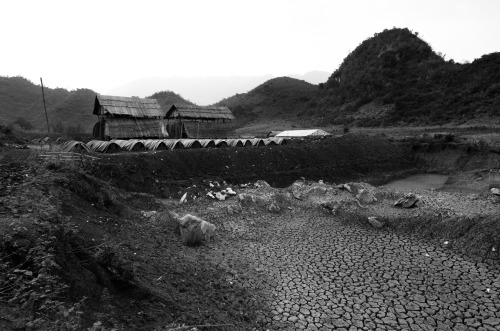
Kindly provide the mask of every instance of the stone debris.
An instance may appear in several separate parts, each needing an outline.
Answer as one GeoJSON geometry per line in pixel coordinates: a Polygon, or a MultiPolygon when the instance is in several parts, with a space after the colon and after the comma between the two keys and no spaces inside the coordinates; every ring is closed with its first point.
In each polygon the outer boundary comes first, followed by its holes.
{"type": "Polygon", "coordinates": [[[144,217],[149,218],[155,215],[156,215],[157,212],[155,211],[141,211],[141,215],[144,217]]]}
{"type": "Polygon", "coordinates": [[[418,196],[413,193],[408,193],[394,203],[395,208],[396,207],[405,208],[410,208],[417,207],[419,204],[420,200],[418,196]]]}
{"type": "Polygon", "coordinates": [[[500,189],[498,188],[491,188],[491,190],[490,190],[492,194],[499,196],[500,196],[500,189]]]}
{"type": "Polygon", "coordinates": [[[272,213],[276,213],[280,212],[281,208],[274,202],[273,201],[269,207],[268,206],[268,211],[270,211],[272,213]]]}
{"type": "Polygon", "coordinates": [[[222,201],[226,200],[226,195],[221,192],[217,192],[216,191],[215,196],[218,200],[222,201]]]}
{"type": "Polygon", "coordinates": [[[180,231],[182,243],[186,245],[199,245],[204,241],[209,242],[211,237],[214,235],[216,229],[215,225],[203,220],[195,215],[187,214],[182,217],[177,219],[179,224],[180,231]]]}
{"type": "Polygon", "coordinates": [[[180,204],[182,204],[186,202],[187,202],[187,192],[181,197],[180,202],[180,204]]]}
{"type": "Polygon", "coordinates": [[[362,203],[370,204],[371,203],[377,202],[377,200],[374,194],[368,190],[366,189],[361,189],[356,196],[357,199],[362,203]]]}
{"type": "Polygon", "coordinates": [[[376,217],[372,216],[370,217],[368,217],[368,221],[371,226],[375,228],[382,228],[384,225],[384,223],[378,220],[376,217]]]}
{"type": "Polygon", "coordinates": [[[230,215],[239,214],[242,212],[242,208],[241,205],[237,204],[238,205],[231,205],[227,206],[227,210],[230,215]]]}

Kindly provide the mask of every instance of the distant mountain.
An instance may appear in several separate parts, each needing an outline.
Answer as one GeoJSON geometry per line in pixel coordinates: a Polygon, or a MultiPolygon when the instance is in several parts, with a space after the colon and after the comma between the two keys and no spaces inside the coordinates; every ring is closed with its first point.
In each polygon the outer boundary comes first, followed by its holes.
{"type": "Polygon", "coordinates": [[[195,103],[201,105],[209,105],[236,93],[246,92],[273,77],[270,75],[265,76],[220,76],[198,77],[181,77],[177,76],[167,77],[149,77],[135,80],[120,87],[108,91],[106,94],[128,96],[137,96],[144,97],[152,94],[157,91],[168,90],[172,90],[195,103]]]}
{"type": "Polygon", "coordinates": [[[172,91],[163,91],[161,92],[157,92],[147,98],[152,98],[157,100],[160,105],[165,112],[169,110],[173,104],[184,104],[193,105],[195,104],[191,102],[187,100],[186,100],[181,96],[172,91]]]}
{"type": "Polygon", "coordinates": [[[346,57],[340,67],[333,73],[325,84],[320,84],[321,93],[319,98],[320,114],[324,116],[332,123],[340,124],[375,125],[393,125],[399,123],[427,124],[460,123],[476,118],[487,118],[500,115],[498,111],[500,104],[500,53],[485,55],[470,64],[462,64],[446,61],[415,33],[408,30],[395,28],[390,30],[385,30],[364,41],[351,53],[346,57]]]}
{"type": "MultiPolygon", "coordinates": [[[[60,88],[53,89],[49,88],[45,88],[46,103],[49,122],[52,131],[74,132],[80,130],[87,132],[91,132],[93,124],[97,121],[92,113],[96,92],[86,89],[79,89],[71,91],[60,88]]],[[[0,77],[0,120],[4,125],[8,125],[22,118],[39,130],[46,130],[46,121],[42,98],[41,87],[22,77],[0,77]]]]}
{"type": "Polygon", "coordinates": [[[316,108],[316,104],[313,100],[315,99],[318,89],[317,85],[310,84],[304,81],[288,77],[282,77],[269,80],[255,88],[247,93],[238,94],[220,101],[216,105],[229,107],[232,111],[236,118],[236,123],[240,125],[250,122],[264,122],[270,119],[279,119],[295,121],[309,121],[312,119],[310,110],[316,108]]]}
{"type": "MultiPolygon", "coordinates": [[[[128,96],[138,96],[143,97],[165,89],[175,91],[195,103],[201,105],[208,105],[235,94],[247,92],[270,79],[275,78],[271,75],[253,76],[234,76],[181,77],[177,76],[167,77],[149,77],[135,80],[117,88],[107,91],[106,94],[128,96]]],[[[313,84],[317,84],[326,82],[331,73],[321,71],[313,71],[303,74],[299,74],[287,75],[290,77],[305,81],[313,84]]]]}
{"type": "Polygon", "coordinates": [[[311,71],[304,74],[296,74],[288,75],[288,77],[306,81],[307,82],[312,84],[317,85],[321,83],[325,83],[328,79],[331,74],[327,72],[323,71],[311,71]]]}

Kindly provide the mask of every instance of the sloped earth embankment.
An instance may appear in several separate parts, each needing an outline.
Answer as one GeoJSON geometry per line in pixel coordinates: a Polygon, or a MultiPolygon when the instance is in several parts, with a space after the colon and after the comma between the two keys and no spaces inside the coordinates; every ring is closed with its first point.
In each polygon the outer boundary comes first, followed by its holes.
{"type": "Polygon", "coordinates": [[[364,135],[346,135],[341,137],[331,137],[324,139],[305,141],[289,141],[287,145],[275,146],[262,146],[250,148],[228,148],[162,151],[151,153],[132,153],[109,155],[103,155],[92,171],[93,175],[126,190],[151,193],[159,197],[180,197],[186,187],[203,184],[207,180],[224,180],[233,184],[245,183],[260,180],[265,180],[275,187],[285,187],[302,177],[314,180],[322,179],[331,182],[338,182],[350,180],[386,178],[414,165],[405,151],[384,138],[364,135]]]}

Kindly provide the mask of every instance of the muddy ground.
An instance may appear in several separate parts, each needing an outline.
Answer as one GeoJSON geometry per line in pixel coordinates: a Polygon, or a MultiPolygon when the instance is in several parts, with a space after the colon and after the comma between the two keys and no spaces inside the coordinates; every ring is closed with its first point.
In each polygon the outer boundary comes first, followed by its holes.
{"type": "Polygon", "coordinates": [[[431,144],[395,143],[380,137],[349,135],[343,137],[271,147],[171,151],[97,156],[99,160],[82,159],[72,162],[42,158],[32,151],[3,147],[0,168],[0,228],[2,237],[0,299],[0,328],[8,330],[44,329],[145,330],[182,330],[181,325],[196,326],[203,330],[317,329],[388,330],[394,329],[453,330],[463,329],[494,330],[500,325],[499,280],[499,199],[489,193],[487,185],[488,168],[500,167],[498,154],[437,141],[431,144]],[[414,209],[397,209],[392,204],[406,192],[368,186],[378,199],[372,203],[360,203],[354,194],[333,184],[360,180],[379,185],[394,177],[431,170],[450,175],[442,189],[415,191],[424,204],[414,209]],[[168,211],[197,214],[218,227],[214,241],[198,247],[186,247],[170,227],[168,211]],[[225,201],[211,200],[204,193],[218,188],[215,182],[233,188],[243,199],[234,196],[225,201]],[[278,188],[241,184],[264,178],[278,188]],[[378,230],[367,223],[368,216],[376,216],[384,226],[378,230]],[[187,204],[178,205],[178,197],[188,192],[187,204]],[[292,183],[302,176],[310,181],[292,183]],[[146,211],[157,211],[149,218],[146,211]]]}

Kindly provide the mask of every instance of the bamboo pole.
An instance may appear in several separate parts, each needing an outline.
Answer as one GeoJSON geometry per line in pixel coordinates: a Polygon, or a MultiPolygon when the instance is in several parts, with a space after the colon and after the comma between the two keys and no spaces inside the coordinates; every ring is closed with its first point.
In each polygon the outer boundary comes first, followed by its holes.
{"type": "Polygon", "coordinates": [[[49,133],[49,137],[48,143],[49,141],[49,148],[51,152],[52,150],[52,145],[50,139],[50,130],[48,116],[46,107],[46,103],[45,99],[43,81],[41,77],[40,76],[41,86],[42,92],[43,102],[45,113],[46,120],[48,133],[49,133]]]}

